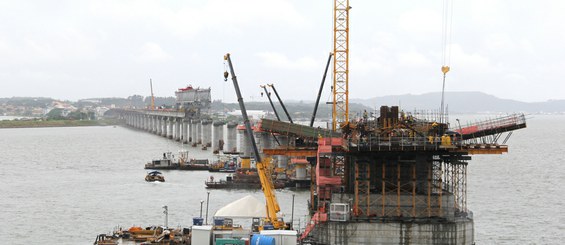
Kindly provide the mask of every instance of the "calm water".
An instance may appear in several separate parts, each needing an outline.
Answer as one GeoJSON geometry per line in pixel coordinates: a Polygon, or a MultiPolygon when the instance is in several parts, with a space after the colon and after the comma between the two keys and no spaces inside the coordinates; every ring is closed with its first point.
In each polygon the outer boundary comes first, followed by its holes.
{"type": "MultiPolygon", "coordinates": [[[[190,226],[193,217],[200,216],[200,200],[206,200],[207,192],[203,181],[212,174],[200,171],[164,171],[167,183],[148,183],[144,181],[145,171],[142,165],[149,160],[158,157],[165,151],[177,151],[182,147],[179,143],[140,131],[111,126],[107,127],[8,129],[0,129],[0,176],[2,180],[0,206],[2,211],[0,239],[2,244],[35,244],[42,241],[48,244],[92,244],[97,234],[107,232],[117,225],[128,227],[134,225],[148,226],[164,223],[163,205],[169,205],[169,226],[190,226]]],[[[500,156],[475,156],[468,168],[468,205],[475,218],[475,237],[478,244],[560,244],[565,233],[565,199],[563,190],[565,169],[564,161],[565,130],[560,128],[565,122],[565,117],[538,116],[528,121],[528,128],[515,132],[510,141],[510,153],[500,156]]],[[[286,220],[290,219],[292,194],[296,194],[294,220],[301,218],[303,227],[308,193],[283,190],[276,193],[286,220]]],[[[209,218],[219,208],[232,201],[250,194],[263,201],[262,191],[210,190],[209,218]]],[[[197,158],[212,158],[211,153],[189,147],[190,153],[197,158]]],[[[217,179],[224,174],[214,174],[217,179]]]]}

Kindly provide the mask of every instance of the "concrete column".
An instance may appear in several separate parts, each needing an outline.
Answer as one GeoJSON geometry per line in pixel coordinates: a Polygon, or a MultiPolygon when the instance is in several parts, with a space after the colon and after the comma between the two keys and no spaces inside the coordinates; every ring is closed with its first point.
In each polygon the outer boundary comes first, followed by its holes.
{"type": "Polygon", "coordinates": [[[161,134],[159,135],[166,137],[167,135],[167,118],[163,116],[162,118],[161,116],[161,134]]]}
{"type": "MultiPolygon", "coordinates": [[[[277,158],[277,167],[286,169],[288,165],[288,160],[289,160],[288,156],[282,155],[278,155],[277,158]]],[[[279,135],[277,138],[281,145],[281,146],[286,147],[288,144],[288,137],[279,135]]],[[[277,145],[274,146],[277,147],[277,145]]]]}
{"type": "Polygon", "coordinates": [[[211,147],[211,140],[212,130],[211,125],[212,127],[212,121],[210,120],[202,120],[202,142],[203,146],[210,147],[211,147]]]}
{"type": "Polygon", "coordinates": [[[141,125],[142,130],[147,131],[148,127],[148,116],[144,114],[142,114],[142,118],[141,123],[142,121],[142,127],[141,125]]]}
{"type": "Polygon", "coordinates": [[[189,120],[183,119],[182,122],[183,127],[182,132],[182,143],[188,143],[189,141],[189,131],[188,133],[189,125],[189,120]]]}
{"type": "Polygon", "coordinates": [[[154,126],[155,132],[153,132],[157,135],[160,135],[161,133],[160,120],[159,116],[154,116],[154,121],[155,125],[154,126]]]}
{"type": "Polygon", "coordinates": [[[141,119],[140,117],[141,121],[140,119],[141,122],[140,129],[144,130],[145,132],[146,128],[146,115],[144,114],[142,114],[140,115],[141,119]]]}
{"type": "Polygon", "coordinates": [[[250,139],[246,136],[245,127],[246,126],[240,125],[237,127],[237,131],[239,136],[239,153],[240,151],[243,155],[243,157],[250,157],[251,155],[252,148],[250,139]]]}
{"type": "Polygon", "coordinates": [[[167,138],[171,139],[173,138],[174,130],[174,126],[175,122],[174,118],[170,117],[168,118],[169,130],[167,136],[167,138]]]}
{"type": "Polygon", "coordinates": [[[223,121],[216,121],[218,122],[213,122],[213,134],[212,147],[213,151],[223,151],[224,147],[224,133],[223,129],[225,124],[223,121]]]}
{"type": "Polygon", "coordinates": [[[197,144],[202,144],[202,138],[203,134],[202,129],[202,125],[199,120],[199,122],[196,125],[197,130],[196,131],[196,140],[197,144]]]}
{"type": "MultiPolygon", "coordinates": [[[[262,135],[266,134],[262,132],[253,132],[253,136],[255,137],[255,142],[259,151],[259,154],[261,154],[261,158],[265,158],[265,155],[262,153],[266,143],[265,140],[266,138],[262,135]]],[[[251,149],[253,155],[253,149],[251,149]]]]}
{"type": "Polygon", "coordinates": [[[156,132],[156,121],[155,116],[151,115],[150,116],[150,132],[155,134],[156,132]]]}
{"type": "Polygon", "coordinates": [[[181,141],[181,135],[182,137],[181,128],[181,120],[183,120],[179,118],[175,118],[175,133],[174,137],[176,141],[181,141]]]}
{"type": "Polygon", "coordinates": [[[192,145],[195,146],[198,144],[199,144],[198,137],[199,139],[199,133],[200,133],[198,129],[198,125],[200,125],[200,120],[192,119],[191,124],[191,133],[192,145]]]}
{"type": "Polygon", "coordinates": [[[189,126],[188,138],[188,142],[192,143],[195,142],[193,137],[194,133],[194,129],[195,127],[193,122],[191,121],[193,120],[189,120],[188,122],[189,126]]]}
{"type": "Polygon", "coordinates": [[[227,124],[227,135],[226,146],[224,147],[225,151],[232,152],[237,152],[237,123],[233,122],[231,122],[227,124]]]}

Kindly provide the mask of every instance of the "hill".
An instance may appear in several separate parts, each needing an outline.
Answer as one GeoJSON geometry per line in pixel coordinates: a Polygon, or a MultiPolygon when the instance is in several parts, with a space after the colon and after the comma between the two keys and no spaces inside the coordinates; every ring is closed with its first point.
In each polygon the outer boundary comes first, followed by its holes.
{"type": "MultiPolygon", "coordinates": [[[[544,102],[523,102],[514,100],[497,98],[495,96],[480,92],[445,92],[445,103],[450,113],[481,113],[488,112],[509,113],[514,112],[537,113],[565,113],[565,100],[552,100],[544,102]]],[[[438,92],[415,95],[410,94],[402,95],[398,95],[378,97],[367,99],[351,99],[350,102],[359,103],[373,108],[377,108],[383,105],[399,105],[405,110],[410,111],[415,109],[432,110],[439,110],[441,102],[441,93],[438,92]]]]}

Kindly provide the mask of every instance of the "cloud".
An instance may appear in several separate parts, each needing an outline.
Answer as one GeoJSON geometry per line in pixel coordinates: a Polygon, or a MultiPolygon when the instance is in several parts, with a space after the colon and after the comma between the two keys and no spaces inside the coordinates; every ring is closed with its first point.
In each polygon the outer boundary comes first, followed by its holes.
{"type": "Polygon", "coordinates": [[[255,55],[262,60],[263,65],[267,67],[271,67],[280,69],[293,70],[307,70],[319,68],[318,62],[314,59],[310,57],[305,57],[299,58],[295,60],[290,60],[286,55],[274,52],[262,52],[255,55]]]}
{"type": "Polygon", "coordinates": [[[187,39],[196,38],[199,33],[212,29],[216,30],[220,29],[226,33],[235,32],[241,29],[247,29],[251,26],[264,25],[279,25],[299,27],[306,24],[306,20],[295,8],[291,2],[282,0],[265,1],[259,0],[242,0],[238,1],[224,0],[213,0],[197,3],[190,1],[185,2],[181,1],[174,4],[165,4],[161,1],[140,0],[138,1],[93,1],[90,7],[94,15],[103,15],[116,21],[124,23],[141,23],[147,26],[157,26],[179,37],[187,39]]]}
{"type": "Polygon", "coordinates": [[[491,71],[494,67],[490,67],[491,63],[488,57],[482,55],[478,52],[466,52],[461,46],[457,44],[452,44],[450,50],[451,48],[451,59],[453,66],[464,67],[468,70],[479,72],[491,71]]]}
{"type": "Polygon", "coordinates": [[[172,59],[173,57],[162,49],[158,44],[150,42],[147,42],[142,46],[140,51],[137,57],[136,56],[136,61],[143,63],[164,62],[172,59]]]}
{"type": "Polygon", "coordinates": [[[406,31],[413,32],[422,32],[430,34],[430,33],[435,34],[441,33],[442,19],[440,13],[436,11],[429,9],[415,9],[403,13],[399,16],[398,23],[399,27],[406,31]]]}
{"type": "Polygon", "coordinates": [[[419,52],[415,51],[411,51],[409,52],[403,52],[399,54],[397,58],[398,60],[399,65],[404,66],[424,66],[431,65],[432,63],[426,56],[419,52]]]}

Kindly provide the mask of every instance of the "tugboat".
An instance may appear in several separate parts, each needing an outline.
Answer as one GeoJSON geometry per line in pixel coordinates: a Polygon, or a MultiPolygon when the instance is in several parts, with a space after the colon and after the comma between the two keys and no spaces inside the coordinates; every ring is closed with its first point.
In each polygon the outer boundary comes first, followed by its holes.
{"type": "Polygon", "coordinates": [[[156,181],[161,182],[165,182],[165,181],[164,177],[161,172],[157,171],[152,171],[147,174],[145,178],[145,181],[150,182],[154,182],[156,181]]]}

